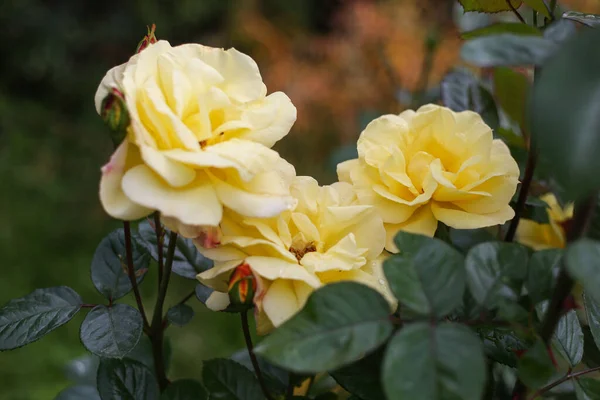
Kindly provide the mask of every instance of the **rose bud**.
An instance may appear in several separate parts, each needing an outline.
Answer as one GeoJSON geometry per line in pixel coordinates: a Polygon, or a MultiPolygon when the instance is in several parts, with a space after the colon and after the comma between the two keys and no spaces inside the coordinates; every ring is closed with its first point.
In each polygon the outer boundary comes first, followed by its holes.
{"type": "Polygon", "coordinates": [[[244,305],[250,307],[253,305],[253,301],[257,286],[255,278],[251,270],[250,265],[245,262],[236,267],[229,280],[228,287],[228,291],[230,302],[234,305],[244,305]]]}

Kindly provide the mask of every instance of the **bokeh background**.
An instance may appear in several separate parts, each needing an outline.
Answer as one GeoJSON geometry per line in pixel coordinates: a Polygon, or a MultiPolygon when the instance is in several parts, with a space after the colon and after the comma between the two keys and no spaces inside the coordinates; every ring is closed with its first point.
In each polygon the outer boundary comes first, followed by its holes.
{"type": "MultiPolygon", "coordinates": [[[[103,236],[120,225],[105,215],[96,196],[101,167],[111,154],[111,142],[93,107],[93,95],[106,70],[129,59],[146,30],[146,25],[156,22],[158,39],[167,39],[174,45],[192,41],[218,47],[234,47],[251,55],[258,63],[269,91],[285,91],[298,109],[298,121],[288,136],[275,147],[296,167],[298,174],[315,176],[322,184],[334,182],[336,162],[352,157],[354,143],[365,124],[381,114],[397,112],[436,96],[441,78],[459,63],[460,32],[488,24],[490,17],[475,13],[466,14],[451,0],[182,0],[92,1],[70,0],[1,0],[0,11],[0,305],[40,287],[67,285],[76,289],[89,304],[103,301],[89,281],[89,266],[95,247],[103,236]]],[[[35,344],[10,352],[0,353],[0,399],[23,400],[51,399],[70,382],[65,375],[65,363],[86,354],[79,342],[79,327],[85,313],[35,344]]],[[[174,356],[170,371],[173,377],[199,377],[202,359],[228,355],[243,346],[236,315],[209,313],[200,302],[190,301],[197,313],[193,323],[185,328],[168,328],[174,356]]],[[[566,0],[559,3],[561,8],[600,13],[599,0],[566,0]]],[[[174,303],[194,288],[194,282],[175,277],[168,299],[174,303]]],[[[150,308],[154,285],[146,283],[141,289],[150,308]]],[[[490,18],[511,20],[511,14],[498,14],[490,18]]],[[[152,270],[146,280],[155,280],[152,270]]]]}

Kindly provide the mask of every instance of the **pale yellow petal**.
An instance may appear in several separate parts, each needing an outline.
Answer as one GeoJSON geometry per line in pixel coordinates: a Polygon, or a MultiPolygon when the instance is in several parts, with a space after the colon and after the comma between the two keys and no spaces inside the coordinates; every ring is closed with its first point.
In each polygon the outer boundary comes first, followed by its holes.
{"type": "Polygon", "coordinates": [[[230,305],[230,301],[228,293],[224,293],[216,291],[213,291],[207,299],[205,304],[210,310],[215,311],[221,311],[226,309],[230,305]]]}
{"type": "Polygon", "coordinates": [[[337,174],[339,181],[343,182],[352,183],[351,176],[351,171],[356,168],[360,168],[358,159],[353,159],[342,162],[337,165],[337,174]]]}
{"type": "Polygon", "coordinates": [[[304,268],[297,263],[293,263],[280,259],[272,257],[251,256],[245,259],[255,273],[268,280],[274,281],[278,279],[295,280],[302,281],[314,288],[318,288],[321,284],[316,276],[310,273],[304,268]]]}
{"type": "Polygon", "coordinates": [[[166,154],[148,146],[142,146],[140,149],[143,160],[150,168],[171,186],[176,187],[182,187],[191,183],[195,179],[196,175],[195,170],[181,163],[172,160],[164,155],[166,154]]]}
{"type": "Polygon", "coordinates": [[[496,212],[485,214],[480,214],[470,213],[458,208],[453,208],[452,204],[433,202],[431,206],[434,215],[438,220],[451,227],[457,229],[474,229],[502,224],[514,217],[514,210],[507,204],[496,212]]]}
{"type": "Polygon", "coordinates": [[[359,268],[365,265],[367,261],[365,256],[368,249],[358,247],[353,234],[349,234],[333,246],[323,253],[319,252],[312,252],[306,253],[299,263],[310,271],[315,272],[321,272],[335,270],[345,271],[359,268]]]}
{"type": "Polygon", "coordinates": [[[391,252],[397,252],[398,250],[394,242],[394,238],[399,231],[404,231],[417,234],[420,234],[433,237],[437,228],[438,222],[431,209],[430,205],[421,206],[406,222],[399,224],[385,224],[386,234],[386,242],[385,249],[391,252]]]}
{"type": "Polygon", "coordinates": [[[216,261],[213,267],[197,275],[198,282],[217,291],[227,293],[228,289],[228,283],[230,276],[235,268],[241,264],[245,260],[229,260],[231,261],[217,262],[216,261]]]}
{"type": "Polygon", "coordinates": [[[279,326],[289,319],[301,309],[301,305],[296,295],[292,281],[280,279],[272,283],[266,293],[263,300],[263,311],[268,317],[275,327],[279,326]]]}
{"type": "Polygon", "coordinates": [[[287,95],[281,92],[275,92],[263,99],[248,104],[246,109],[242,112],[241,118],[250,128],[241,132],[239,138],[260,143],[268,147],[272,147],[275,143],[288,134],[296,119],[297,115],[296,109],[287,95]]]}
{"type": "Polygon", "coordinates": [[[134,201],[150,209],[157,210],[166,216],[175,218],[185,224],[192,225],[206,225],[217,226],[221,220],[222,214],[222,207],[217,197],[213,187],[206,175],[199,173],[195,180],[185,187],[173,188],[145,165],[138,165],[127,172],[123,178],[122,187],[125,194],[134,201]]]}
{"type": "Polygon", "coordinates": [[[123,192],[122,185],[122,179],[126,172],[142,162],[138,151],[136,147],[125,140],[115,151],[110,160],[102,169],[102,175],[100,183],[100,198],[102,205],[108,214],[114,218],[125,220],[135,220],[150,214],[152,210],[133,201],[123,192]]]}

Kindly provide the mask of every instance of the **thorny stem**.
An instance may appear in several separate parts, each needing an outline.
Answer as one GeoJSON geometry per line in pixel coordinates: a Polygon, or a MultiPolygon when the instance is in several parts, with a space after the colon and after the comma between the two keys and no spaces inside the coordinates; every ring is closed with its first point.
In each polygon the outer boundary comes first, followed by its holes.
{"type": "Polygon", "coordinates": [[[162,281],[163,273],[163,251],[164,233],[162,229],[159,212],[155,212],[154,215],[155,233],[156,231],[157,244],[158,278],[158,282],[159,288],[162,281]]]}
{"type": "Polygon", "coordinates": [[[125,241],[126,251],[127,271],[130,282],[132,286],[133,291],[138,308],[143,318],[144,331],[145,329],[146,331],[149,327],[144,307],[139,290],[135,273],[132,250],[132,243],[130,221],[123,221],[125,241]]]}
{"type": "Polygon", "coordinates": [[[163,340],[164,336],[163,321],[163,309],[170,277],[177,240],[177,233],[171,232],[169,238],[169,246],[167,252],[167,256],[164,268],[163,278],[159,284],[159,292],[157,298],[150,329],[149,337],[151,341],[156,375],[161,392],[167,387],[168,383],[165,370],[163,350],[163,340]]]}
{"type": "Polygon", "coordinates": [[[525,173],[521,186],[515,209],[515,215],[510,224],[505,239],[506,242],[513,242],[517,228],[525,207],[528,194],[533,178],[534,171],[536,166],[537,158],[535,150],[530,146],[527,162],[525,173]]]}
{"type": "Polygon", "coordinates": [[[507,4],[511,10],[522,23],[526,24],[526,22],[524,19],[513,5],[512,6],[511,0],[505,0],[507,4]]]}
{"type": "Polygon", "coordinates": [[[247,310],[240,313],[241,317],[241,321],[243,332],[244,337],[249,356],[254,369],[261,388],[266,399],[269,400],[273,400],[267,388],[265,383],[255,354],[254,354],[252,341],[250,333],[248,319],[247,310]]]}
{"type": "Polygon", "coordinates": [[[584,375],[598,371],[600,371],[600,366],[576,372],[566,374],[565,376],[550,384],[542,388],[537,391],[531,396],[529,400],[533,400],[538,397],[549,391],[555,387],[571,379],[577,378],[584,375]]]}
{"type": "Polygon", "coordinates": [[[555,19],[555,12],[557,4],[557,0],[551,0],[550,2],[549,11],[550,9],[551,20],[554,21],[555,19]]]}
{"type": "MultiPolygon", "coordinates": [[[[562,316],[563,304],[566,298],[570,293],[574,285],[573,280],[566,271],[564,257],[561,262],[561,270],[558,276],[556,285],[549,306],[542,322],[539,334],[545,345],[548,346],[561,316],[562,316]]],[[[587,198],[580,202],[576,203],[573,218],[570,223],[570,226],[566,233],[566,239],[568,244],[585,235],[594,211],[596,194],[595,193],[587,198]]],[[[512,400],[521,400],[525,398],[526,386],[518,379],[513,390],[512,400]]]]}

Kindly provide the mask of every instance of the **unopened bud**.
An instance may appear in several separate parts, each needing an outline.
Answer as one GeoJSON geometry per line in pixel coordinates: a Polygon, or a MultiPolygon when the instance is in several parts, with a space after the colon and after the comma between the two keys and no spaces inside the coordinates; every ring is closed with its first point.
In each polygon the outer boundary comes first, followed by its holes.
{"type": "Polygon", "coordinates": [[[156,39],[155,32],[156,26],[157,25],[153,24],[151,26],[147,27],[147,34],[139,43],[136,49],[136,54],[139,53],[150,45],[157,42],[157,37],[156,39]]]}
{"type": "Polygon", "coordinates": [[[245,262],[236,267],[229,280],[228,287],[228,292],[231,304],[239,306],[241,305],[249,307],[253,305],[254,296],[256,292],[257,286],[256,279],[253,274],[249,264],[245,263],[245,262]]]}
{"type": "Polygon", "coordinates": [[[103,100],[101,106],[101,116],[105,123],[111,131],[111,137],[116,147],[124,140],[127,130],[130,123],[130,119],[123,93],[114,87],[103,100]]]}

